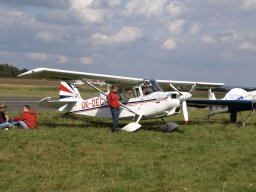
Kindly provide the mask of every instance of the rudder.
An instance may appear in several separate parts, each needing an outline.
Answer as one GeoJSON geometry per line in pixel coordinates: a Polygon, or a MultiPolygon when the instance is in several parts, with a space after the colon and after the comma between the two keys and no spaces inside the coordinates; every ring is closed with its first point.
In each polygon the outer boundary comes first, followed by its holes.
{"type": "Polygon", "coordinates": [[[212,89],[209,89],[208,92],[208,99],[211,100],[216,100],[215,94],[210,90],[212,89]]]}
{"type": "Polygon", "coordinates": [[[67,82],[61,81],[59,95],[59,100],[78,100],[82,99],[80,94],[77,88],[72,84],[67,82]]]}

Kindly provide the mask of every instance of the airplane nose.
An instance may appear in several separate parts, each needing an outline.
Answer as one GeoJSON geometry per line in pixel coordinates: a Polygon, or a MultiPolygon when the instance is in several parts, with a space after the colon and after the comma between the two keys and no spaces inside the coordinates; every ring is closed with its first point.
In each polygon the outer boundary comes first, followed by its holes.
{"type": "Polygon", "coordinates": [[[182,101],[180,102],[185,101],[192,97],[191,93],[187,92],[182,92],[182,95],[180,95],[179,100],[182,101]]]}

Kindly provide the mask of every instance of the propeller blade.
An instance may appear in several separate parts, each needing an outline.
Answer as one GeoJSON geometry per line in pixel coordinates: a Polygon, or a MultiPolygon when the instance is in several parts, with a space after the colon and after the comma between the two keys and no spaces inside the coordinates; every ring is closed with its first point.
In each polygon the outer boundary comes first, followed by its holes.
{"type": "Polygon", "coordinates": [[[188,112],[187,105],[186,101],[183,101],[182,103],[182,107],[184,119],[186,125],[188,125],[188,112]]]}
{"type": "Polygon", "coordinates": [[[171,88],[178,92],[181,96],[182,94],[175,86],[170,83],[171,88]]]}
{"type": "Polygon", "coordinates": [[[190,93],[195,90],[195,89],[197,85],[197,83],[195,83],[191,88],[189,91],[189,93],[190,93]]]}

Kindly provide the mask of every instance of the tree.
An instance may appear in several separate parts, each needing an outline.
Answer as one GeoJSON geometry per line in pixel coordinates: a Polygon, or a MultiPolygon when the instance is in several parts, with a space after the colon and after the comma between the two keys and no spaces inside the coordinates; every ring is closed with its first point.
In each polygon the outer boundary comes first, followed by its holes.
{"type": "Polygon", "coordinates": [[[18,68],[8,64],[0,64],[0,77],[18,77],[16,76],[27,71],[29,70],[25,69],[18,69],[18,68]]]}

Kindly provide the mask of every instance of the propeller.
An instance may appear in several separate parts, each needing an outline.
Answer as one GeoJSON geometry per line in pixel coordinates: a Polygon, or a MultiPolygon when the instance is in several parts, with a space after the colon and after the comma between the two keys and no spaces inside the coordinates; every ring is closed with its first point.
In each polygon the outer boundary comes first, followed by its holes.
{"type": "Polygon", "coordinates": [[[175,86],[170,83],[171,88],[178,92],[181,96],[182,94],[175,86]]]}
{"type": "MultiPolygon", "coordinates": [[[[182,107],[183,114],[185,123],[187,126],[188,122],[188,112],[186,100],[190,98],[192,95],[191,96],[190,92],[180,92],[175,86],[170,83],[170,85],[172,88],[173,89],[179,93],[180,95],[179,99],[181,103],[182,107]]],[[[192,90],[193,88],[193,91],[196,86],[196,83],[193,87],[192,85],[191,92],[192,90]]]]}
{"type": "Polygon", "coordinates": [[[189,93],[190,93],[195,90],[197,85],[199,84],[196,83],[190,88],[189,93]]]}

